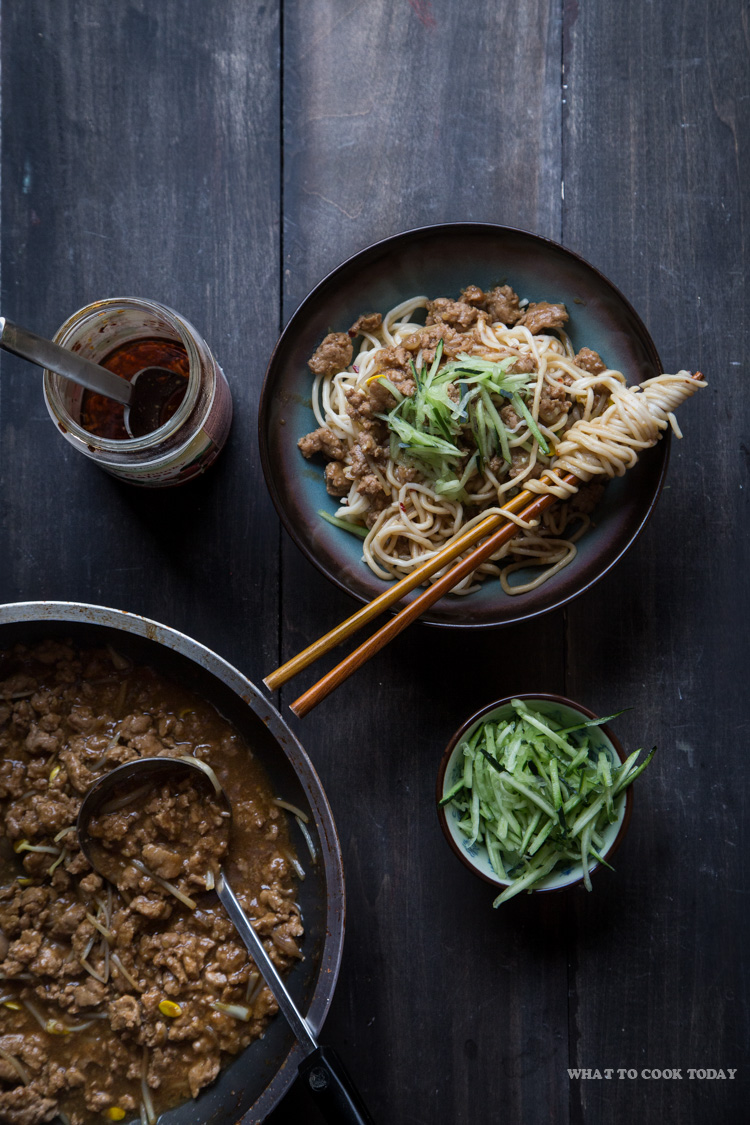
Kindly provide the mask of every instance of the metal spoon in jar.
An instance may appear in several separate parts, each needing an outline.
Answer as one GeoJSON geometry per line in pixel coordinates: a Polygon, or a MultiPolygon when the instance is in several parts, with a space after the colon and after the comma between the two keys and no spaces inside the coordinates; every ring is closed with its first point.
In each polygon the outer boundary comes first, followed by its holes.
{"type": "MultiPolygon", "coordinates": [[[[314,1033],[292,998],[268,953],[244,912],[224,873],[220,870],[215,883],[215,891],[299,1043],[306,1053],[298,1068],[298,1074],[329,1125],[373,1125],[373,1120],[334,1050],[318,1044],[314,1033]]],[[[105,878],[115,883],[118,869],[132,861],[123,858],[119,863],[110,850],[105,850],[89,832],[92,818],[137,800],[141,804],[146,793],[167,779],[179,782],[188,778],[206,788],[228,810],[231,825],[232,806],[212,771],[207,771],[204,764],[193,758],[152,757],[129,762],[112,770],[96,781],[86,793],[78,814],[77,831],[81,851],[94,869],[105,878]],[[124,788],[130,797],[120,796],[124,788]]]]}
{"type": "Polygon", "coordinates": [[[162,424],[162,415],[167,402],[186,386],[185,375],[160,367],[147,367],[140,370],[129,380],[75,353],[10,322],[6,318],[0,317],[0,348],[30,361],[124,406],[124,425],[131,438],[139,438],[153,432],[162,424]]]}

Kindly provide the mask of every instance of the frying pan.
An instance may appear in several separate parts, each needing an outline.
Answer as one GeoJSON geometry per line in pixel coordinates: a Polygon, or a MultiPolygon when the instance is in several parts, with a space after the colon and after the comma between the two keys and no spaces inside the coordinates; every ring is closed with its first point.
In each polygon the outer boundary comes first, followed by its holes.
{"type": "MultiPolygon", "coordinates": [[[[307,878],[298,884],[297,898],[305,927],[304,959],[294,966],[286,980],[288,989],[317,1034],[329,1009],[339,969],[343,943],[345,906],[342,858],[332,815],[320,781],[303,748],[274,708],[250,681],[215,653],[182,633],[138,615],[85,603],[40,601],[0,605],[0,651],[19,643],[32,644],[48,637],[68,638],[79,648],[110,646],[138,663],[148,665],[209,701],[242,735],[269,776],[275,793],[309,813],[309,828],[319,857],[312,865],[304,842],[293,822],[289,827],[307,878]]],[[[224,1068],[216,1082],[200,1093],[199,1097],[160,1116],[160,1125],[260,1125],[291,1086],[304,1053],[281,1015],[273,1020],[264,1035],[224,1068]]]]}

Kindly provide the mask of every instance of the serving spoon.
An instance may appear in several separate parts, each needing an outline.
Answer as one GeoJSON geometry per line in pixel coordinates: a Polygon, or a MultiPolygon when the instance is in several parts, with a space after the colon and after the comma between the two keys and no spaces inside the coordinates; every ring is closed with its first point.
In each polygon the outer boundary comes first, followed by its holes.
{"type": "MultiPolygon", "coordinates": [[[[295,1003],[259,937],[254,930],[224,873],[220,869],[214,889],[305,1054],[298,1068],[298,1075],[329,1125],[374,1125],[373,1120],[335,1051],[318,1043],[315,1034],[295,1003]]],[[[178,781],[190,778],[220,800],[231,821],[232,811],[231,802],[211,771],[207,772],[201,762],[194,758],[149,757],[126,763],[113,769],[96,781],[86,793],[78,813],[77,830],[81,851],[94,869],[111,882],[116,882],[118,861],[91,836],[89,828],[92,817],[104,810],[109,802],[126,787],[135,801],[151,787],[168,780],[178,781]]],[[[123,858],[119,866],[120,870],[130,862],[123,858]]]]}
{"type": "Polygon", "coordinates": [[[157,366],[144,367],[129,380],[51,341],[37,335],[0,316],[0,348],[34,363],[124,406],[124,425],[130,437],[140,438],[156,430],[162,423],[162,413],[169,399],[187,385],[185,375],[157,366]]]}

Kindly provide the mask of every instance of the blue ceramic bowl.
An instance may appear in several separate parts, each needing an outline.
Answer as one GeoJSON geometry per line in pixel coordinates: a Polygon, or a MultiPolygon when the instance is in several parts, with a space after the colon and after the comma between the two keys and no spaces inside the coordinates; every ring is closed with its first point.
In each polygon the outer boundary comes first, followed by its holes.
{"type": "MultiPolygon", "coordinates": [[[[262,465],[271,496],[287,531],[308,559],[332,581],[364,603],[383,591],[386,585],[362,561],[361,540],[328,524],[318,513],[321,508],[334,515],[339,502],[326,493],[322,464],[304,461],[296,440],[317,427],[311,407],[312,377],[306,362],[329,331],[346,331],[362,312],[385,311],[412,295],[455,296],[470,282],[487,289],[506,282],[532,301],[564,301],[571,317],[566,328],[576,349],[586,346],[598,351],[610,367],[621,370],[633,384],[661,373],[662,367],[654,345],[642,321],[623,295],[595,268],[564,247],[530,233],[489,224],[463,223],[422,228],[393,236],[356,254],[321,281],[293,314],[271,357],[260,401],[259,436],[262,465]]],[[[596,524],[579,542],[577,559],[542,586],[525,594],[506,596],[498,581],[487,580],[480,591],[465,597],[444,596],[421,620],[445,626],[494,626],[526,619],[559,607],[591,586],[619,560],[643,528],[657,498],[667,469],[668,438],[643,455],[635,469],[609,484],[595,516],[596,524]]],[[[525,572],[518,572],[513,580],[521,582],[525,572]]]]}

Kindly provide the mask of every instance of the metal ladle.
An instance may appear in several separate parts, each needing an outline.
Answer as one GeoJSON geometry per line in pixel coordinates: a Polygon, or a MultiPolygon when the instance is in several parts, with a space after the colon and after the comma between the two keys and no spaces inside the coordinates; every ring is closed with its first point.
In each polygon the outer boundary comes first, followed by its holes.
{"type": "MultiPolygon", "coordinates": [[[[329,1125],[374,1125],[372,1118],[334,1050],[318,1044],[315,1034],[296,1005],[262,943],[245,914],[224,873],[220,870],[214,889],[294,1034],[306,1053],[298,1068],[298,1074],[329,1125]]],[[[89,832],[90,821],[126,785],[134,795],[167,779],[179,781],[188,777],[203,786],[224,804],[231,825],[232,805],[222,787],[217,791],[212,779],[195,758],[150,757],[130,762],[113,769],[95,782],[87,792],[78,812],[77,831],[81,851],[94,869],[105,878],[115,883],[117,862],[111,853],[101,848],[89,832]]],[[[130,862],[122,859],[120,869],[130,862]]]]}
{"type": "Polygon", "coordinates": [[[75,353],[10,322],[6,318],[0,317],[0,348],[30,361],[124,406],[124,425],[131,438],[139,438],[151,433],[161,425],[161,415],[166,404],[177,391],[186,387],[186,376],[158,366],[144,367],[129,380],[75,353]]]}

